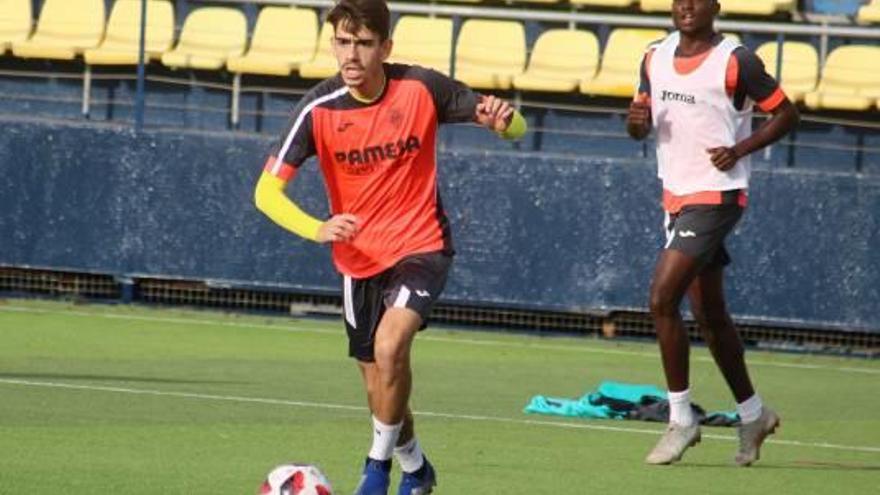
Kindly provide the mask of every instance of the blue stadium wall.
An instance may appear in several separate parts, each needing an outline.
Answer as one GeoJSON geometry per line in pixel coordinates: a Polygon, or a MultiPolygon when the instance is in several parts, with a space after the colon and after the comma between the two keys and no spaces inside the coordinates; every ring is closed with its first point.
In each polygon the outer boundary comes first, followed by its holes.
{"type": "MultiPolygon", "coordinates": [[[[129,125],[0,116],[4,131],[0,136],[0,265],[212,280],[226,283],[333,292],[339,288],[326,249],[284,233],[255,210],[252,200],[253,185],[273,136],[259,133],[151,128],[136,136],[129,125]]],[[[658,207],[658,187],[651,158],[602,156],[584,140],[585,155],[480,148],[491,135],[445,133],[439,156],[443,197],[452,222],[458,253],[445,301],[571,311],[645,309],[652,264],[662,243],[662,214],[658,207]]],[[[799,169],[758,161],[749,210],[728,244],[735,261],[729,270],[730,307],[737,317],[793,326],[830,327],[861,331],[880,331],[880,174],[799,169]]],[[[306,167],[290,191],[309,211],[326,212],[323,183],[314,165],[306,167]]]]}
{"type": "MultiPolygon", "coordinates": [[[[154,79],[147,83],[147,129],[138,136],[132,131],[134,87],[132,68],[94,69],[90,118],[80,116],[82,62],[23,61],[0,56],[0,175],[0,265],[207,280],[224,284],[323,292],[339,290],[326,249],[300,240],[271,224],[253,207],[252,190],[267,150],[283,127],[294,98],[252,90],[242,95],[242,123],[234,130],[229,123],[229,93],[230,73],[171,71],[152,63],[147,74],[177,80],[171,84],[154,79]]],[[[452,224],[458,255],[445,295],[446,302],[566,311],[602,312],[620,309],[645,310],[653,262],[663,242],[659,192],[650,144],[635,143],[624,136],[621,115],[530,109],[525,112],[532,128],[554,130],[530,133],[522,143],[513,147],[476,128],[444,128],[439,151],[441,190],[452,224]]],[[[880,129],[804,121],[788,142],[756,155],[751,205],[728,244],[735,261],[729,269],[730,308],[738,319],[787,326],[823,327],[880,333],[880,129]]],[[[310,212],[326,213],[323,184],[314,164],[306,167],[290,190],[310,212]]],[[[306,88],[315,81],[244,78],[244,87],[306,88]]],[[[620,100],[602,101],[573,96],[561,102],[623,108],[620,100]]],[[[179,25],[190,7],[189,2],[176,2],[179,25]]],[[[877,113],[833,116],[878,121],[877,113]]],[[[258,7],[242,5],[252,25],[258,7]]],[[[545,26],[527,24],[530,41],[545,26]]],[[[763,38],[745,35],[748,44],[755,47],[763,38]]]]}

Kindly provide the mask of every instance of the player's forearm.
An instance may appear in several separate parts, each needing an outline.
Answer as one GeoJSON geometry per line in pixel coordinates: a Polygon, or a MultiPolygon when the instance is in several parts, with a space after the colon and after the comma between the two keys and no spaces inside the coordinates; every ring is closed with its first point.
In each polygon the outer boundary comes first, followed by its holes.
{"type": "Polygon", "coordinates": [[[261,175],[255,190],[255,201],[256,207],[278,225],[295,234],[312,241],[317,241],[318,232],[322,224],[321,221],[307,214],[288,198],[284,192],[286,181],[276,177],[269,173],[264,171],[261,175]]]}
{"type": "Polygon", "coordinates": [[[797,108],[790,101],[786,100],[772,114],[770,118],[766,121],[750,136],[734,146],[734,151],[738,157],[744,157],[773,143],[779,140],[794,129],[800,121],[800,117],[797,108]]]}
{"type": "Polygon", "coordinates": [[[511,120],[506,129],[499,134],[504,140],[515,140],[521,138],[526,132],[528,127],[525,119],[519,111],[514,110],[511,120]]]}

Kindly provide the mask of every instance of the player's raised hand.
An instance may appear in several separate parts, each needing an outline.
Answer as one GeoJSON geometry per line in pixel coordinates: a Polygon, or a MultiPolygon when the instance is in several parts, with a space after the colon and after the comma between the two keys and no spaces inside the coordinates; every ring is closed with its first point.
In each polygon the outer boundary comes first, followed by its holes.
{"type": "Polygon", "coordinates": [[[321,225],[318,231],[316,240],[320,243],[335,242],[347,242],[354,238],[357,233],[357,218],[351,214],[344,213],[335,215],[321,225]]]}
{"type": "Polygon", "coordinates": [[[734,148],[730,147],[717,147],[713,148],[709,148],[706,150],[709,154],[713,165],[720,171],[726,171],[734,167],[739,159],[740,158],[734,148]]]}
{"type": "Polygon", "coordinates": [[[489,129],[499,133],[505,131],[509,126],[514,113],[514,108],[510,103],[493,95],[488,95],[481,98],[477,105],[475,119],[477,123],[489,129]]]}

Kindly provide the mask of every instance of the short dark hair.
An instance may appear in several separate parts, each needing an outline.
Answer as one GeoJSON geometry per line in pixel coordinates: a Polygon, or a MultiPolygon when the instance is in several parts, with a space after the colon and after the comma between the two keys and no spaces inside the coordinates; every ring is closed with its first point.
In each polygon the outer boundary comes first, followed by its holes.
{"type": "Polygon", "coordinates": [[[357,32],[363,27],[379,35],[381,41],[388,40],[390,31],[390,14],[385,0],[339,0],[327,15],[327,22],[331,23],[336,31],[341,22],[348,31],[357,32]]]}

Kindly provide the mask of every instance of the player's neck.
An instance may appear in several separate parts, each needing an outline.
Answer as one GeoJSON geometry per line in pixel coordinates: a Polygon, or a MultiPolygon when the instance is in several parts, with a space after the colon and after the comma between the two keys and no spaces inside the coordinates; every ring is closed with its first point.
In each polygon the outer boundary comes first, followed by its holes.
{"type": "Polygon", "coordinates": [[[351,87],[350,90],[352,96],[361,103],[371,103],[377,100],[384,92],[387,79],[383,70],[380,77],[369,83],[362,84],[362,87],[351,87]]]}
{"type": "Polygon", "coordinates": [[[690,57],[702,54],[711,49],[714,45],[716,35],[714,28],[710,27],[704,31],[689,33],[681,33],[678,46],[676,51],[676,55],[682,57],[690,57]]]}

